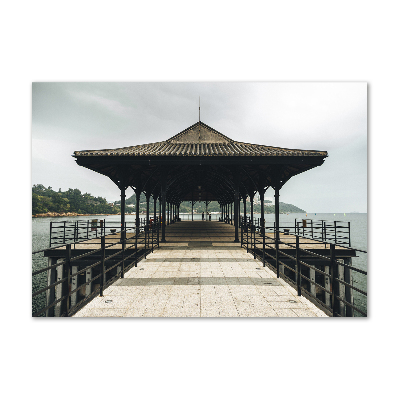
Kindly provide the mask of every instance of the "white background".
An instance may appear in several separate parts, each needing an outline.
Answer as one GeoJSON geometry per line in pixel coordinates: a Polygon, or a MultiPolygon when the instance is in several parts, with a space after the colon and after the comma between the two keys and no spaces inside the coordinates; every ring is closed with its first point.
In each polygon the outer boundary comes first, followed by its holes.
{"type": "Polygon", "coordinates": [[[399,281],[396,232],[393,227],[398,221],[397,185],[399,132],[398,115],[399,105],[398,14],[393,1],[347,1],[330,2],[313,1],[247,2],[205,1],[193,3],[178,1],[161,2],[89,1],[56,2],[52,1],[16,2],[3,4],[0,18],[2,63],[1,107],[2,113],[2,209],[4,214],[2,232],[2,354],[4,398],[42,398],[46,399],[89,398],[181,399],[272,398],[388,398],[396,394],[398,346],[398,305],[396,301],[399,281]],[[30,199],[31,81],[135,81],[367,81],[369,94],[369,318],[356,320],[200,319],[59,320],[31,319],[30,199]]]}

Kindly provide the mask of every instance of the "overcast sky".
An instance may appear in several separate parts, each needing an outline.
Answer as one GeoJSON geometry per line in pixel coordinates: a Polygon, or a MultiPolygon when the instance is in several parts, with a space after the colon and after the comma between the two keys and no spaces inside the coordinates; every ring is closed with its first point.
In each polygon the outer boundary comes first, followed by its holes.
{"type": "MultiPolygon", "coordinates": [[[[309,212],[367,212],[367,84],[358,82],[352,83],[281,83],[277,82],[189,83],[143,83],[33,83],[32,92],[32,184],[40,184],[65,191],[70,188],[76,188],[111,201],[119,200],[119,190],[109,178],[77,165],[72,155],[75,150],[94,149],[110,149],[165,140],[198,121],[198,103],[201,96],[201,120],[216,130],[237,141],[287,148],[328,151],[328,157],[323,165],[292,178],[281,189],[281,201],[293,204],[309,212]]],[[[273,190],[268,188],[266,196],[272,200],[273,190]]],[[[131,195],[134,190],[128,189],[127,196],[131,195]]]]}

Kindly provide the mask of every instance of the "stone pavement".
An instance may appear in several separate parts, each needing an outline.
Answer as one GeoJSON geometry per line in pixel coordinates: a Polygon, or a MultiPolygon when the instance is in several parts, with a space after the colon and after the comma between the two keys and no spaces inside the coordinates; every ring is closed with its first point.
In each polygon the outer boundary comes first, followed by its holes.
{"type": "Polygon", "coordinates": [[[73,317],[327,317],[324,313],[304,297],[298,297],[296,291],[267,268],[263,268],[261,263],[232,241],[232,227],[223,223],[195,221],[177,223],[168,227],[167,243],[125,274],[124,279],[120,279],[104,291],[104,296],[95,298],[73,317]]]}

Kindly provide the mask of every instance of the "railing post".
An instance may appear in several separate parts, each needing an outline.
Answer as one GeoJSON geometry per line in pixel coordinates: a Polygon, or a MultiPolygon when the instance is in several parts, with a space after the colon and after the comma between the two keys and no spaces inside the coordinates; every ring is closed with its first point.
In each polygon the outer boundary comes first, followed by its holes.
{"type": "Polygon", "coordinates": [[[348,222],[348,237],[349,247],[351,247],[351,243],[350,232],[350,222],[348,222]]]}
{"type": "Polygon", "coordinates": [[[66,277],[67,277],[66,284],[64,288],[62,296],[67,295],[66,302],[65,301],[66,307],[66,315],[67,317],[69,312],[70,306],[70,301],[71,281],[71,244],[67,244],[66,247],[66,261],[64,267],[65,267],[66,277]]]}
{"type": "Polygon", "coordinates": [[[121,276],[122,280],[124,278],[125,264],[125,257],[126,239],[126,229],[125,227],[125,231],[123,235],[122,242],[122,255],[121,272],[121,276]]]}
{"type": "Polygon", "coordinates": [[[78,241],[77,240],[77,238],[78,230],[77,221],[75,221],[74,224],[74,242],[78,241]]]}
{"type": "Polygon", "coordinates": [[[160,221],[157,221],[157,247],[159,247],[159,237],[160,225],[160,221]]]}
{"type": "Polygon", "coordinates": [[[51,247],[52,243],[52,226],[53,222],[51,220],[50,225],[50,243],[49,247],[51,247]]]}
{"type": "MultiPolygon", "coordinates": [[[[56,282],[56,267],[54,267],[47,271],[47,281],[48,287],[56,282]]],[[[46,306],[50,305],[51,304],[55,301],[55,291],[56,291],[55,287],[51,287],[53,288],[48,289],[46,293],[46,306]]],[[[46,311],[46,317],[54,317],[55,315],[55,306],[52,307],[46,311]]],[[[49,267],[58,262],[56,258],[49,257],[48,260],[48,265],[49,267]]]]}
{"type": "Polygon", "coordinates": [[[253,251],[254,259],[256,259],[256,228],[257,227],[253,226],[254,237],[253,244],[253,251]]]}
{"type": "MultiPolygon", "coordinates": [[[[352,261],[351,257],[344,259],[345,266],[344,269],[344,281],[351,285],[353,285],[353,281],[352,272],[349,267],[350,265],[351,267],[352,261]]],[[[353,291],[351,287],[345,286],[345,298],[348,303],[353,304],[353,291]]],[[[351,307],[346,305],[346,317],[353,317],[354,315],[354,311],[351,307]]]]}
{"type": "Polygon", "coordinates": [[[337,266],[335,258],[335,244],[330,244],[330,256],[331,278],[331,289],[332,295],[331,300],[332,314],[334,318],[335,316],[336,311],[338,308],[337,303],[337,299],[335,299],[335,297],[337,293],[337,282],[335,282],[335,278],[337,278],[337,266]]]}
{"type": "Polygon", "coordinates": [[[102,236],[101,239],[101,274],[100,293],[100,297],[104,297],[103,296],[104,287],[106,282],[105,261],[105,236],[102,236]]]}
{"type": "Polygon", "coordinates": [[[313,221],[311,218],[311,238],[313,238],[313,221]]]}
{"type": "Polygon", "coordinates": [[[138,232],[139,230],[136,225],[135,234],[135,267],[137,267],[138,253],[138,232]]]}
{"type": "Polygon", "coordinates": [[[148,227],[146,224],[144,227],[144,234],[145,232],[144,239],[144,246],[145,244],[144,251],[145,249],[144,254],[144,258],[146,259],[147,252],[147,248],[148,232],[148,227]]]}
{"type": "Polygon", "coordinates": [[[296,274],[297,292],[298,296],[301,296],[301,265],[299,261],[300,256],[299,237],[300,236],[296,236],[296,254],[295,252],[296,258],[296,274]]]}
{"type": "Polygon", "coordinates": [[[275,247],[276,253],[276,270],[277,278],[281,277],[280,276],[279,259],[279,241],[277,233],[275,236],[275,247]]]}
{"type": "Polygon", "coordinates": [[[67,242],[66,241],[65,238],[66,240],[66,221],[64,221],[63,228],[63,243],[67,242]]]}
{"type": "Polygon", "coordinates": [[[152,250],[152,254],[154,250],[154,224],[153,222],[151,229],[151,236],[152,250]]]}
{"type": "Polygon", "coordinates": [[[249,244],[248,235],[249,225],[251,224],[246,224],[246,252],[248,253],[249,244]]]}
{"type": "Polygon", "coordinates": [[[337,242],[337,228],[336,221],[334,221],[334,239],[336,245],[337,242]]]}
{"type": "Polygon", "coordinates": [[[262,235],[263,239],[263,243],[262,258],[263,266],[265,269],[265,224],[263,228],[263,233],[262,235]]]}
{"type": "Polygon", "coordinates": [[[242,218],[240,218],[241,224],[240,222],[241,234],[241,247],[243,247],[243,223],[242,218]]]}

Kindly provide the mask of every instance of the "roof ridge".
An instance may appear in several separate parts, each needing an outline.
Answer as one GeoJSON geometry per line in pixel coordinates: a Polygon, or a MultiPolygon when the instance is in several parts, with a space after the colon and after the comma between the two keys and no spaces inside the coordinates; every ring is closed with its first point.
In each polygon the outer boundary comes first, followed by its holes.
{"type": "MultiPolygon", "coordinates": [[[[202,126],[207,129],[216,134],[228,142],[233,142],[234,140],[230,138],[213,128],[201,121],[200,121],[188,127],[182,131],[166,140],[164,141],[168,142],[179,139],[181,137],[186,133],[194,128],[198,126],[202,126]]],[[[196,143],[198,142],[194,142],[192,143],[196,143]]]]}

